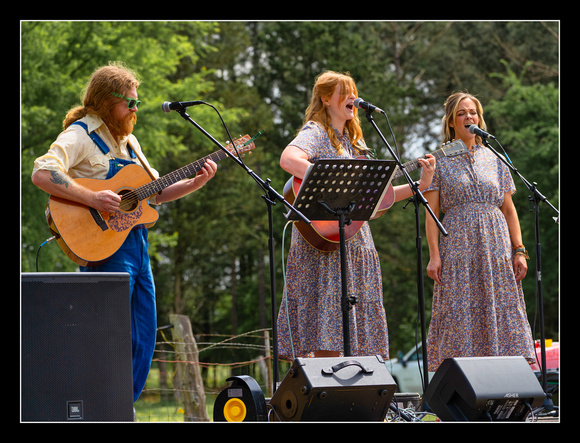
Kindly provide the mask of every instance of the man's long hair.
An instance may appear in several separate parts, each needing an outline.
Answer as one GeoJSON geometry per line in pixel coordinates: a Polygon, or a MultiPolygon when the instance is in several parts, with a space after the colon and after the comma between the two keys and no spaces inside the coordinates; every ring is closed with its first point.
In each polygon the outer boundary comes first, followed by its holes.
{"type": "MultiPolygon", "coordinates": [[[[63,128],[65,129],[73,123],[89,114],[94,114],[100,117],[114,133],[122,132],[121,128],[122,124],[114,121],[111,117],[111,110],[117,103],[123,99],[113,96],[113,92],[123,95],[127,95],[132,88],[140,86],[135,73],[118,62],[113,62],[108,65],[95,70],[86,86],[83,98],[83,106],[78,106],[71,109],[67,114],[63,122],[63,128]]],[[[133,112],[133,125],[136,121],[136,114],[133,112]]]]}

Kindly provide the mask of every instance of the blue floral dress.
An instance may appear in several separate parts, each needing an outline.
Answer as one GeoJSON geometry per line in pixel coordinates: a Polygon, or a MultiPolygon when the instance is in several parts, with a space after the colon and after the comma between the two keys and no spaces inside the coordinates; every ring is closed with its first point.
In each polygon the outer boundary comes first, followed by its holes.
{"type": "Polygon", "coordinates": [[[513,269],[513,252],[507,223],[501,209],[505,192],[515,193],[515,185],[508,169],[492,152],[481,146],[475,146],[471,153],[439,159],[431,186],[424,191],[439,190],[441,211],[444,215],[442,223],[449,235],[440,237],[440,254],[442,262],[442,284],[434,283],[432,314],[428,335],[428,361],[429,371],[435,371],[444,359],[455,357],[486,356],[524,356],[529,362],[534,362],[534,347],[521,284],[515,281],[513,269]]]}
{"type": "MultiPolygon", "coordinates": [[[[313,351],[323,350],[342,352],[344,348],[343,339],[341,300],[342,295],[341,280],[340,251],[323,252],[311,246],[293,225],[291,244],[287,261],[286,285],[288,290],[281,303],[277,324],[279,352],[280,356],[288,358],[312,356],[313,351]]],[[[364,223],[361,229],[346,243],[348,295],[357,297],[357,301],[350,313],[350,334],[351,356],[380,355],[388,359],[388,338],[386,316],[384,308],[380,264],[368,223],[364,223]]],[[[304,150],[311,162],[324,158],[356,158],[347,136],[338,134],[344,148],[341,154],[337,153],[324,130],[315,123],[309,121],[290,144],[304,150]]]]}

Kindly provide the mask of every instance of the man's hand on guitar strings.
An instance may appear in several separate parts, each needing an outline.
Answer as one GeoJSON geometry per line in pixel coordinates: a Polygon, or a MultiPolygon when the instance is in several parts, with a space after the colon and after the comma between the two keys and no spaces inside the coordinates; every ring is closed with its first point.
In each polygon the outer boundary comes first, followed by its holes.
{"type": "Polygon", "coordinates": [[[111,213],[118,212],[121,200],[121,196],[110,190],[102,190],[94,193],[94,205],[90,206],[99,211],[104,212],[111,213]]]}

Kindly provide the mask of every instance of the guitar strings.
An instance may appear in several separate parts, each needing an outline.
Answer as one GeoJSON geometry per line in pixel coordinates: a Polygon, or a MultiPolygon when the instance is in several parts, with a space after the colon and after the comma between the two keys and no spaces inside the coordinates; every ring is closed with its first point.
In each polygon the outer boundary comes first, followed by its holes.
{"type": "Polygon", "coordinates": [[[188,177],[201,170],[206,161],[210,159],[219,161],[227,156],[223,151],[217,151],[209,155],[191,163],[177,170],[128,192],[121,196],[121,200],[122,209],[129,210],[136,207],[140,201],[148,198],[157,193],[166,187],[180,180],[188,177]]]}

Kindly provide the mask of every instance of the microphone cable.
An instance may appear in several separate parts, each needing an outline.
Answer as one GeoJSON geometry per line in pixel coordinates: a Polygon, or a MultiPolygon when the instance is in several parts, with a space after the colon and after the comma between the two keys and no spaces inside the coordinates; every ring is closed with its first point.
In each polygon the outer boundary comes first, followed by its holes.
{"type": "Polygon", "coordinates": [[[222,117],[220,113],[215,106],[211,104],[206,102],[200,101],[200,104],[203,104],[212,108],[217,114],[220,119],[225,130],[228,136],[229,142],[231,143],[234,150],[237,156],[241,163],[245,166],[242,157],[239,153],[232,137],[229,130],[222,117]]]}
{"type": "Polygon", "coordinates": [[[54,235],[46,240],[38,247],[36,255],[36,272],[39,272],[39,257],[40,249],[46,244],[50,242],[55,239],[56,239],[56,235],[54,235]]]}

